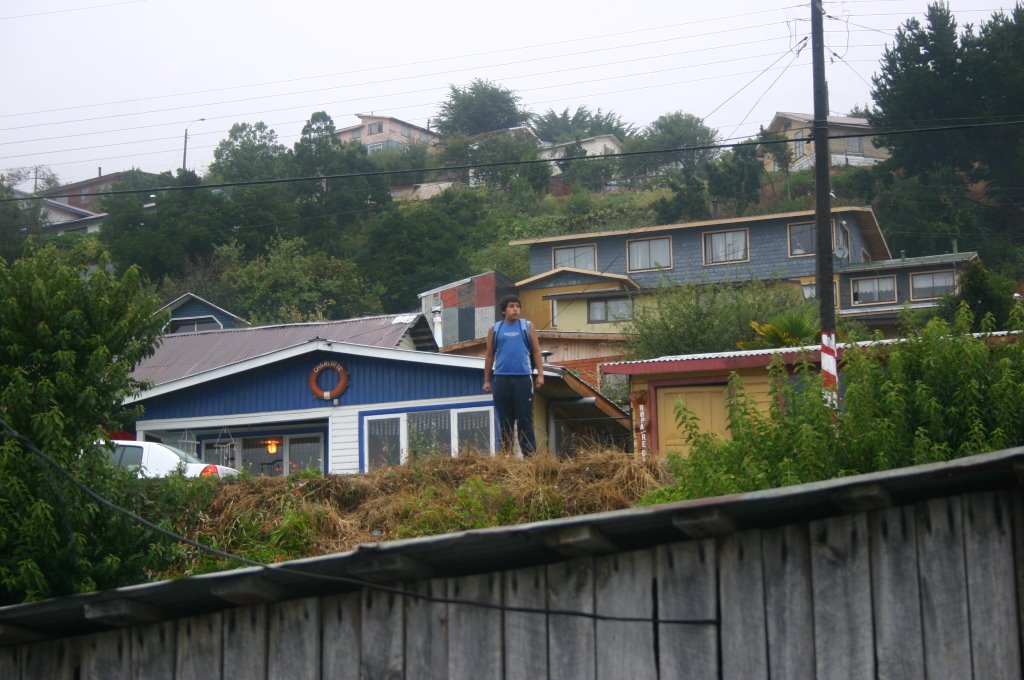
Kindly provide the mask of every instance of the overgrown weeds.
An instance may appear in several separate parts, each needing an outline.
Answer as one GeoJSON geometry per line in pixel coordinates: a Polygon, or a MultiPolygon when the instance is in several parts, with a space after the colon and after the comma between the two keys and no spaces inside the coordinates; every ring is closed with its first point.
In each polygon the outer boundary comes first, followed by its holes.
{"type": "MultiPolygon", "coordinates": [[[[219,549],[265,563],[345,551],[363,543],[523,523],[573,515],[632,507],[646,493],[671,479],[665,464],[655,459],[637,459],[619,452],[594,448],[567,460],[542,453],[527,459],[471,453],[455,457],[428,455],[411,457],[407,463],[361,475],[294,475],[286,478],[248,477],[221,481],[214,495],[204,496],[205,491],[190,491],[186,511],[174,514],[173,529],[219,549]]],[[[238,564],[204,554],[191,547],[165,546],[160,554],[165,567],[155,570],[154,577],[174,577],[231,568],[238,564]]],[[[155,494],[161,498],[154,503],[167,511],[166,500],[196,480],[177,479],[155,494]]]]}

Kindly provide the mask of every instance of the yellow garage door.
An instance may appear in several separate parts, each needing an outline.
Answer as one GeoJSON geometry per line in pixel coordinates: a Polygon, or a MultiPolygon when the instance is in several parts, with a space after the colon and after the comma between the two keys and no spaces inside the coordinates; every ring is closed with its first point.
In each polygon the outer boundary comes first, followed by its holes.
{"type": "Polygon", "coordinates": [[[688,452],[689,447],[685,441],[683,433],[676,427],[675,406],[679,400],[697,417],[701,432],[729,433],[725,400],[727,385],[713,385],[711,386],[691,386],[665,387],[656,389],[657,399],[658,439],[660,452],[665,453],[669,451],[688,452]]]}

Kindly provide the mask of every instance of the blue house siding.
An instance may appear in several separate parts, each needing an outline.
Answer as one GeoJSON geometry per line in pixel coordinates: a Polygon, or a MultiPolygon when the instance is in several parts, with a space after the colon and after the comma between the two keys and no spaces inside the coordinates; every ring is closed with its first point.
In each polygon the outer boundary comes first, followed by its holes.
{"type": "MultiPolygon", "coordinates": [[[[349,374],[349,385],[339,399],[339,405],[373,404],[386,402],[474,395],[481,395],[482,369],[450,367],[413,362],[399,362],[355,355],[341,355],[318,352],[150,399],[143,402],[146,420],[227,415],[320,408],[332,403],[313,396],[308,384],[309,374],[316,365],[324,361],[339,361],[349,374]]],[[[324,371],[319,378],[320,387],[330,390],[336,383],[333,371],[324,371]]]]}
{"type": "MultiPolygon", "coordinates": [[[[535,276],[551,270],[555,248],[595,244],[598,270],[604,273],[626,275],[643,288],[653,288],[667,280],[678,283],[738,281],[754,279],[787,278],[813,276],[815,272],[815,257],[789,257],[788,225],[814,221],[812,217],[767,218],[763,220],[651,231],[642,229],[627,233],[608,235],[581,235],[577,238],[530,245],[530,272],[535,276]],[[670,237],[672,242],[673,268],[664,270],[628,271],[628,243],[633,240],[670,237]],[[743,262],[705,265],[703,244],[706,233],[745,230],[748,235],[748,260],[743,262]]],[[[851,236],[848,257],[834,259],[834,266],[863,261],[863,252],[868,247],[856,215],[840,213],[835,216],[835,223],[844,220],[851,236]]],[[[563,275],[537,284],[541,287],[553,287],[572,284],[563,275]]]]}

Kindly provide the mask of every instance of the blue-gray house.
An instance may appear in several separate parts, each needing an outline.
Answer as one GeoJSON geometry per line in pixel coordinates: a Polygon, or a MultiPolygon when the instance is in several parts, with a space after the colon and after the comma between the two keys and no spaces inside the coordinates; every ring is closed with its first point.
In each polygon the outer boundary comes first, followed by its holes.
{"type": "MultiPolygon", "coordinates": [[[[539,327],[570,331],[619,331],[619,324],[632,318],[633,303],[661,284],[703,283],[777,279],[802,286],[807,297],[815,295],[816,228],[814,211],[793,212],[511,241],[529,247],[530,277],[517,283],[525,312],[539,327]]],[[[891,328],[905,303],[915,307],[934,306],[944,294],[955,291],[960,271],[966,262],[977,259],[976,253],[952,253],[894,260],[871,208],[839,207],[832,209],[832,256],[837,314],[857,318],[874,327],[891,328]]]]}

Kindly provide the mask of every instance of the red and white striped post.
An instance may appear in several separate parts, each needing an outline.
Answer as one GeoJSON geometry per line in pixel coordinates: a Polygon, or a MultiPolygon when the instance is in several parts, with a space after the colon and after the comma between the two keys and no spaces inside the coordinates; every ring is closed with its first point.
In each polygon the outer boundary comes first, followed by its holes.
{"type": "Polygon", "coordinates": [[[821,372],[824,400],[834,409],[838,404],[839,381],[837,363],[837,354],[835,336],[833,332],[823,331],[821,339],[821,372]]]}

